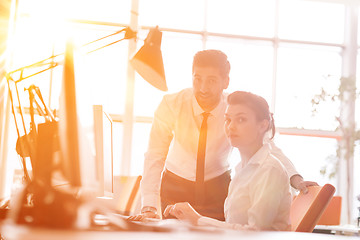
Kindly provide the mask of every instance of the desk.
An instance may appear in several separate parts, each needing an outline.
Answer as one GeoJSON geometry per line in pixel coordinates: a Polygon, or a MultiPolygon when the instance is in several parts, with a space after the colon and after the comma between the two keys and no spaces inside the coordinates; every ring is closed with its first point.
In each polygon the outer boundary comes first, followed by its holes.
{"type": "Polygon", "coordinates": [[[321,233],[325,233],[338,235],[355,236],[360,236],[360,228],[356,226],[352,225],[318,225],[314,227],[314,232],[321,233]]]}
{"type": "Polygon", "coordinates": [[[56,230],[40,228],[33,228],[25,226],[21,226],[4,223],[1,227],[1,233],[4,239],[9,240],[65,240],[116,240],[122,239],[131,240],[181,240],[185,239],[192,240],[237,240],[241,239],[252,240],[268,240],[272,239],[281,240],[353,240],[359,240],[358,237],[345,236],[310,233],[284,232],[248,232],[228,230],[213,229],[205,230],[206,229],[181,230],[169,232],[145,232],[111,231],[82,231],[60,230],[56,230]]]}

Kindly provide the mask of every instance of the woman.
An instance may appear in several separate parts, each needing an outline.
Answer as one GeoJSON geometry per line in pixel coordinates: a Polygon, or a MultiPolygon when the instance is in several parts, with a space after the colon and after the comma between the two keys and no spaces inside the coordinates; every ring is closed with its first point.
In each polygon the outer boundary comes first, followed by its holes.
{"type": "Polygon", "coordinates": [[[264,98],[248,92],[236,91],[227,97],[228,105],[225,115],[225,132],[231,144],[240,151],[241,161],[235,168],[235,175],[230,184],[227,198],[224,205],[225,222],[202,216],[195,211],[188,203],[177,203],[166,207],[164,214],[166,216],[170,214],[180,219],[189,221],[195,225],[208,225],[241,230],[290,230],[289,215],[291,200],[289,178],[285,169],[278,159],[270,154],[269,145],[263,143],[264,136],[270,129],[273,137],[275,133],[274,121],[272,115],[269,111],[269,106],[264,98]]]}

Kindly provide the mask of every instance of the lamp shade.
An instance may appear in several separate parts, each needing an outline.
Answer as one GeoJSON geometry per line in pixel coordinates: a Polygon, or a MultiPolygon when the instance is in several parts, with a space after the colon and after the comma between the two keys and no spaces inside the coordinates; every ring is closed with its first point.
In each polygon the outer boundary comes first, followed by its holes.
{"type": "Polygon", "coordinates": [[[168,90],[166,82],[163,62],[162,55],[160,47],[161,47],[161,43],[162,33],[158,30],[158,26],[150,31],[146,39],[144,45],[140,49],[134,56],[130,61],[131,64],[138,73],[148,82],[152,85],[160,90],[164,91],[168,90]]]}

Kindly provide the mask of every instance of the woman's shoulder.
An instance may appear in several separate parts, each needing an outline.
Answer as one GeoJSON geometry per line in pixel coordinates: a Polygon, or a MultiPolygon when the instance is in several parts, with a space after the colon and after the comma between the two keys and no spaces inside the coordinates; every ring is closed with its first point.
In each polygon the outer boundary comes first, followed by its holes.
{"type": "Polygon", "coordinates": [[[269,152],[269,153],[266,158],[266,159],[263,164],[262,168],[266,169],[270,169],[279,174],[282,174],[287,176],[287,172],[285,167],[278,158],[269,152]]]}

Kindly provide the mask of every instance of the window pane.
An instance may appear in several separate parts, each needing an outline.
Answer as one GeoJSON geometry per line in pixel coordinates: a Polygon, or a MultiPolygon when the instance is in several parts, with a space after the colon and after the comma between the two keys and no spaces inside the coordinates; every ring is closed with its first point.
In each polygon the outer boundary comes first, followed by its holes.
{"type": "Polygon", "coordinates": [[[28,18],[22,18],[17,21],[17,27],[13,39],[12,45],[10,45],[12,52],[12,69],[23,67],[48,58],[52,55],[53,44],[55,40],[59,35],[55,33],[51,26],[37,19],[30,17],[28,18]]]}
{"type": "MultiPolygon", "coordinates": [[[[78,55],[78,64],[75,69],[78,79],[87,82],[87,87],[83,90],[86,91],[93,96],[89,99],[89,103],[93,104],[103,105],[107,112],[115,114],[121,114],[124,112],[125,100],[127,68],[128,64],[128,40],[122,41],[90,53],[87,53],[123,38],[123,34],[119,34],[83,48],[78,55]]],[[[96,28],[91,29],[79,28],[76,32],[75,39],[78,47],[87,43],[111,34],[119,30],[116,28],[96,28]]]]}
{"type": "Polygon", "coordinates": [[[358,123],[357,128],[360,129],[360,54],[358,50],[357,61],[357,77],[356,84],[357,94],[358,92],[357,97],[355,105],[355,122],[358,123]]]}
{"type": "Polygon", "coordinates": [[[233,148],[230,154],[228,160],[229,158],[229,164],[231,171],[232,169],[231,173],[231,177],[234,177],[235,175],[235,171],[233,170],[236,166],[241,160],[241,158],[239,150],[237,148],[233,148]]]}
{"type": "Polygon", "coordinates": [[[357,42],[359,46],[360,44],[360,17],[359,16],[360,8],[359,6],[357,10],[358,14],[358,19],[357,34],[357,42]]]}
{"type": "Polygon", "coordinates": [[[276,99],[275,118],[277,122],[277,126],[327,130],[335,130],[337,123],[334,118],[338,112],[338,102],[333,102],[329,100],[322,102],[318,113],[313,115],[313,108],[311,102],[315,95],[320,94],[323,87],[326,92],[336,94],[339,86],[339,82],[341,69],[341,58],[338,52],[333,49],[323,49],[319,48],[315,49],[295,48],[280,47],[278,53],[278,69],[277,80],[276,99]]]}
{"type": "Polygon", "coordinates": [[[353,204],[354,208],[353,209],[353,216],[359,216],[359,210],[360,212],[359,206],[360,208],[360,201],[356,198],[359,196],[360,198],[360,173],[359,175],[360,169],[360,148],[359,143],[355,148],[354,157],[353,180],[354,185],[353,188],[354,193],[353,204]]]}
{"type": "Polygon", "coordinates": [[[136,73],[135,92],[135,104],[134,108],[135,115],[144,116],[153,116],[154,112],[161,100],[164,94],[172,93],[182,89],[192,87],[192,62],[194,54],[198,51],[201,50],[202,44],[200,36],[196,35],[175,33],[163,32],[162,44],[161,48],[162,52],[166,78],[168,88],[168,92],[163,92],[157,89],[148,83],[136,73]]]}
{"type": "Polygon", "coordinates": [[[67,9],[69,17],[76,19],[88,19],[92,21],[98,21],[119,23],[128,24],[130,20],[131,0],[103,0],[99,1],[95,0],[78,0],[76,1],[68,0],[71,7],[67,9]]]}
{"type": "Polygon", "coordinates": [[[152,26],[158,25],[163,28],[163,27],[177,29],[198,30],[202,30],[204,26],[204,0],[195,0],[197,1],[189,0],[174,1],[164,0],[139,0],[139,25],[152,26]]]}
{"type": "Polygon", "coordinates": [[[323,42],[338,43],[343,43],[344,27],[344,5],[342,4],[321,2],[317,1],[289,0],[280,0],[279,21],[279,34],[280,38],[323,42]]]}
{"type": "Polygon", "coordinates": [[[151,123],[135,123],[134,126],[133,132],[134,134],[132,148],[132,152],[131,171],[131,175],[142,175],[143,171],[144,157],[144,155],[147,150],[149,138],[151,127],[151,123]]]}
{"type": "Polygon", "coordinates": [[[269,37],[274,36],[275,7],[275,0],[253,0],[249,1],[245,0],[224,0],[220,1],[216,0],[208,0],[207,30],[211,32],[245,35],[269,37]]]}
{"type": "MultiPolygon", "coordinates": [[[[355,197],[360,196],[360,173],[359,175],[360,169],[360,140],[357,140],[355,147],[354,158],[354,162],[353,175],[354,177],[353,182],[354,184],[353,189],[354,193],[353,206],[355,206],[353,212],[353,216],[359,216],[359,211],[360,203],[358,199],[355,197]]],[[[360,79],[359,75],[360,71],[359,53],[358,51],[357,64],[357,79],[356,83],[357,93],[358,93],[355,105],[355,122],[356,130],[359,131],[360,129],[360,114],[359,110],[360,102],[360,79]]]]}
{"type": "Polygon", "coordinates": [[[281,135],[277,134],[274,139],[275,143],[292,162],[298,172],[302,175],[305,180],[314,181],[321,185],[328,183],[330,183],[336,186],[336,177],[330,179],[326,176],[321,174],[320,171],[325,167],[328,173],[332,171],[334,166],[333,161],[336,156],[337,142],[335,139],[331,139],[314,137],[292,136],[285,135],[281,135]]]}
{"type": "MultiPolygon", "coordinates": [[[[84,91],[93,96],[89,100],[89,104],[100,104],[105,106],[109,112],[116,113],[123,113],[124,109],[125,90],[127,67],[128,41],[123,41],[101,49],[92,53],[87,54],[87,52],[93,50],[120,39],[123,38],[123,33],[87,46],[86,48],[82,47],[85,44],[118,31],[118,28],[102,27],[92,27],[81,25],[73,25],[72,37],[75,47],[75,70],[77,82],[86,81],[87,85],[84,91]]],[[[53,49],[55,55],[63,53],[65,49],[66,38],[57,35],[53,36],[38,25],[31,19],[24,19],[24,21],[20,21],[18,31],[16,35],[16,48],[14,48],[13,63],[14,67],[12,69],[23,67],[41,60],[48,59],[53,53],[53,49]]],[[[51,107],[58,108],[58,97],[61,89],[62,71],[62,64],[50,71],[45,72],[25,80],[21,84],[22,88],[34,84],[39,87],[45,98],[48,98],[50,89],[50,80],[53,78],[52,97],[51,107]]],[[[45,69],[48,65],[44,67],[36,67],[24,70],[24,76],[28,76],[41,70],[45,69]]],[[[13,75],[14,81],[20,78],[20,72],[13,75]]],[[[60,56],[54,60],[61,63],[63,56],[60,56]]]]}
{"type": "Polygon", "coordinates": [[[94,0],[61,0],[56,1],[40,0],[33,0],[31,1],[20,1],[19,8],[22,11],[31,13],[47,20],[56,18],[69,19],[81,19],[94,21],[113,22],[127,24],[129,23],[130,19],[131,0],[104,0],[100,1],[94,0]]]}
{"type": "Polygon", "coordinates": [[[238,90],[249,91],[262,96],[271,104],[273,61],[273,47],[264,44],[255,45],[239,40],[234,40],[215,38],[209,38],[207,44],[207,48],[211,49],[212,48],[222,50],[228,57],[231,66],[230,75],[230,83],[227,92],[232,92],[238,90]]]}

